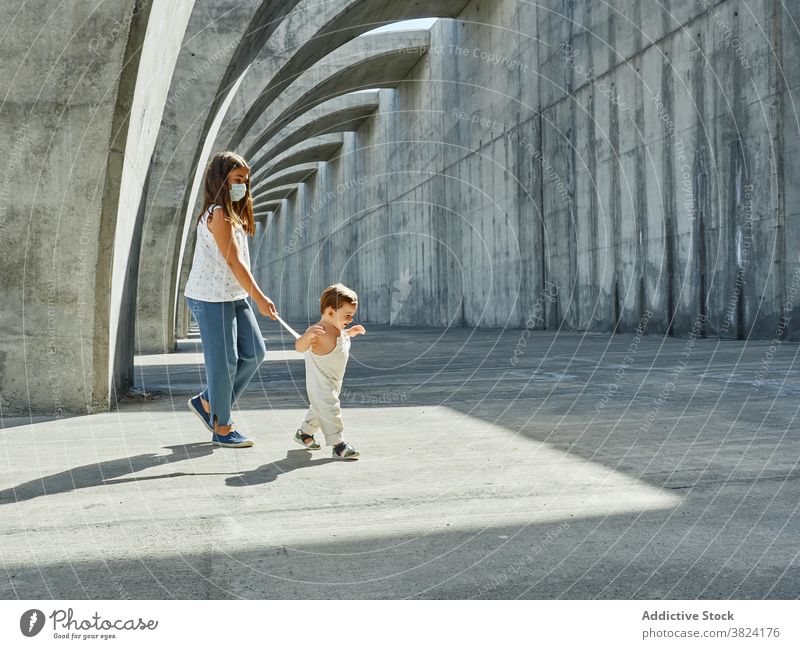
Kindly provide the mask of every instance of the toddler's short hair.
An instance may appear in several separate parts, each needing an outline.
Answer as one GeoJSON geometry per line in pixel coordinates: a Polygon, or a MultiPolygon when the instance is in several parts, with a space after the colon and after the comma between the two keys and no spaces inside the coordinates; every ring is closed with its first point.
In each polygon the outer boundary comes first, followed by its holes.
{"type": "Polygon", "coordinates": [[[323,292],[320,298],[320,312],[322,315],[329,306],[336,310],[345,304],[350,304],[357,307],[358,299],[357,294],[351,289],[340,283],[336,283],[326,288],[323,292]]]}

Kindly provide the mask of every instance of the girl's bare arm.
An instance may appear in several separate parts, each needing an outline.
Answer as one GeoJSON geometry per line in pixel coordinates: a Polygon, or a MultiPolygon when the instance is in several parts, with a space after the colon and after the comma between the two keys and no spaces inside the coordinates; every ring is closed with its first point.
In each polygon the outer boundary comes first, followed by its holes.
{"type": "Polygon", "coordinates": [[[254,301],[259,311],[274,320],[277,313],[273,302],[262,292],[251,273],[242,260],[241,253],[237,241],[233,234],[234,226],[224,218],[224,211],[220,208],[216,208],[209,219],[209,227],[216,243],[228,266],[237,280],[254,301]]]}

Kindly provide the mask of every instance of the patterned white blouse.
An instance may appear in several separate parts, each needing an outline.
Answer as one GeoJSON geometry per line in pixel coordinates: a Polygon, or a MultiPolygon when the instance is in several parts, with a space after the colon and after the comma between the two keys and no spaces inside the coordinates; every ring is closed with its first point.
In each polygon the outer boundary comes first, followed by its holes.
{"type": "MultiPolygon", "coordinates": [[[[208,227],[208,217],[218,205],[211,205],[201,217],[197,226],[197,238],[192,265],[184,293],[186,297],[209,302],[224,302],[246,298],[248,294],[234,276],[208,227]]],[[[244,265],[250,270],[250,260],[246,232],[239,226],[234,226],[234,235],[242,255],[244,265]]]]}

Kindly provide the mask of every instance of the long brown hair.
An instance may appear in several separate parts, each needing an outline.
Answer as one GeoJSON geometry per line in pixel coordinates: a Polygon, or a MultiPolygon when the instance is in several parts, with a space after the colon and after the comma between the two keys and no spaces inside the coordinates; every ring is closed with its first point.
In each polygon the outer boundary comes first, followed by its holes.
{"type": "Polygon", "coordinates": [[[204,185],[204,198],[202,211],[198,216],[198,222],[211,205],[220,205],[226,213],[226,219],[234,225],[240,226],[248,235],[253,236],[255,232],[255,227],[249,176],[250,168],[244,158],[230,150],[215,154],[208,164],[205,174],[204,185]],[[244,198],[237,202],[231,200],[228,182],[228,175],[234,168],[243,168],[248,171],[247,190],[244,198]]]}

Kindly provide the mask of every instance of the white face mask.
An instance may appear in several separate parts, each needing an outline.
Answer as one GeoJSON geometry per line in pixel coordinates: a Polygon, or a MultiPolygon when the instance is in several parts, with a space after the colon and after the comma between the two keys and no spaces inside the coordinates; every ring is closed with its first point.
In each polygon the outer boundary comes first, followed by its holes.
{"type": "Polygon", "coordinates": [[[240,183],[231,184],[230,191],[230,196],[232,201],[236,202],[242,199],[246,195],[247,189],[246,184],[240,183]]]}

